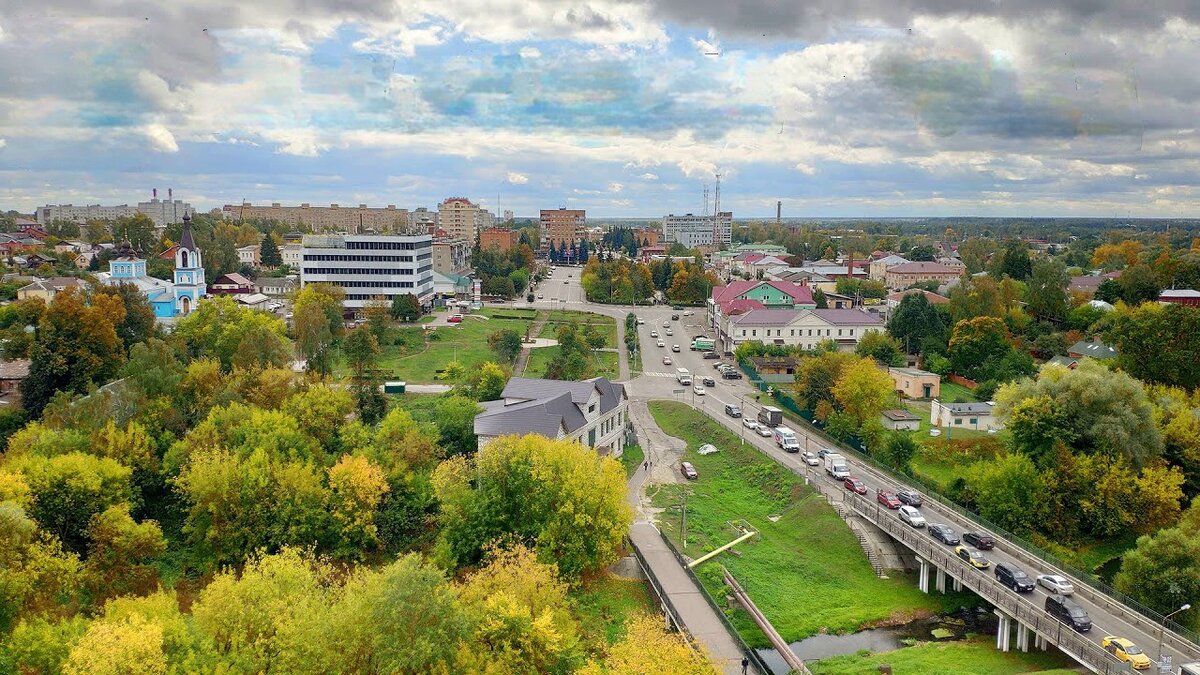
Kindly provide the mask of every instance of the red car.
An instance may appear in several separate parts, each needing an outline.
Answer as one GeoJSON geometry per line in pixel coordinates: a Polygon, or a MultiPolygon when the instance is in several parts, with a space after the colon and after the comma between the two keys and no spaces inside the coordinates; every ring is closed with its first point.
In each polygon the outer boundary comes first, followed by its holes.
{"type": "Polygon", "coordinates": [[[464,318],[460,315],[452,315],[447,319],[448,323],[460,323],[464,318]]]}
{"type": "Polygon", "coordinates": [[[867,494],[867,489],[864,483],[855,477],[851,476],[844,479],[844,487],[848,490],[863,495],[867,494]]]}
{"type": "Polygon", "coordinates": [[[893,492],[886,490],[879,490],[877,493],[877,502],[885,506],[890,509],[899,509],[902,504],[897,496],[893,492]]]}

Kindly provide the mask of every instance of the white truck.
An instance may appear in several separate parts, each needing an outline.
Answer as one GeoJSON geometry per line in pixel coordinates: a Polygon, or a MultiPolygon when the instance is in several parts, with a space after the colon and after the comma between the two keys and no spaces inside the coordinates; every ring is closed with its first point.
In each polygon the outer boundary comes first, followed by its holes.
{"type": "Polygon", "coordinates": [[[786,452],[791,453],[799,452],[800,446],[796,435],[794,431],[784,426],[775,427],[774,434],[774,440],[778,446],[786,452]]]}
{"type": "Polygon", "coordinates": [[[676,374],[678,383],[684,386],[690,386],[692,383],[691,375],[688,369],[684,368],[678,368],[676,374]]]}
{"type": "Polygon", "coordinates": [[[824,464],[826,472],[836,480],[841,480],[850,475],[849,469],[845,459],[841,454],[835,453],[827,453],[824,458],[824,464]]]}

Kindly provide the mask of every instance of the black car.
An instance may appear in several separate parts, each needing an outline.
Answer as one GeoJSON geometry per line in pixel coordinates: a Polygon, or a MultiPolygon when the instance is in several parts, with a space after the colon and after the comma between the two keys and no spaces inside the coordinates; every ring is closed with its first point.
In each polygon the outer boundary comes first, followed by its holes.
{"type": "Polygon", "coordinates": [[[703,359],[709,360],[714,359],[719,359],[720,355],[714,351],[704,351],[703,354],[703,359]]]}
{"type": "Polygon", "coordinates": [[[671,316],[671,320],[674,321],[680,320],[679,319],[679,315],[677,314],[672,314],[671,316]]]}
{"type": "Polygon", "coordinates": [[[728,368],[722,374],[723,379],[742,379],[742,374],[734,368],[728,368]]]}
{"type": "Polygon", "coordinates": [[[944,524],[936,523],[928,525],[928,533],[934,538],[947,545],[956,546],[960,544],[960,538],[952,528],[944,524]]]}
{"type": "Polygon", "coordinates": [[[1086,611],[1078,604],[1066,596],[1058,595],[1051,595],[1046,598],[1044,607],[1047,612],[1060,621],[1069,625],[1077,631],[1086,633],[1091,627],[1091,620],[1086,611]]]}
{"type": "Polygon", "coordinates": [[[920,493],[914,490],[905,489],[896,493],[897,498],[904,504],[918,508],[919,508],[924,504],[920,493]]]}
{"type": "Polygon", "coordinates": [[[1032,578],[1027,575],[1024,571],[1009,563],[997,563],[994,570],[997,580],[1004,585],[1019,593],[1026,592],[1033,592],[1035,585],[1032,578]]]}
{"type": "Polygon", "coordinates": [[[980,550],[990,550],[994,548],[995,544],[994,539],[988,535],[974,532],[967,532],[962,535],[962,540],[968,544],[980,550]]]}
{"type": "Polygon", "coordinates": [[[709,377],[705,376],[707,377],[702,378],[702,384],[707,387],[715,387],[716,382],[715,382],[714,378],[709,377]]]}

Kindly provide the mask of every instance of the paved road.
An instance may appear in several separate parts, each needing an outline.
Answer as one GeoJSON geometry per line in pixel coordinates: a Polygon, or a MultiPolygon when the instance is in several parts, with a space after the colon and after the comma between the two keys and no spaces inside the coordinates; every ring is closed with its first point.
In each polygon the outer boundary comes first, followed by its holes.
{"type": "MultiPolygon", "coordinates": [[[[631,397],[681,400],[711,416],[760,450],[801,475],[808,473],[816,480],[831,480],[803,464],[797,455],[782,453],[770,439],[760,437],[744,429],[740,421],[726,416],[723,411],[725,403],[738,403],[748,416],[755,416],[760,408],[757,398],[761,395],[744,380],[721,380],[713,367],[718,361],[704,360],[699,352],[690,352],[687,347],[695,336],[715,337],[704,323],[704,311],[697,308],[691,317],[663,306],[634,308],[597,305],[583,302],[582,293],[568,290],[563,294],[565,307],[622,316],[632,310],[646,321],[638,328],[643,351],[644,374],[626,384],[631,397]],[[688,368],[695,376],[711,375],[716,379],[716,386],[707,388],[707,395],[695,396],[690,388],[680,387],[673,376],[678,367],[688,368]],[[650,335],[651,330],[663,331],[664,322],[671,326],[674,335],[663,338],[667,346],[659,349],[650,335]],[[681,344],[681,353],[669,353],[671,344],[681,344]],[[670,366],[662,364],[661,357],[668,354],[673,358],[670,366]],[[671,314],[680,314],[680,320],[671,321],[671,314]]],[[[1106,634],[1130,638],[1152,657],[1156,657],[1158,633],[1148,620],[1098,594],[1094,596],[1086,591],[1075,596],[1092,618],[1094,628],[1085,636],[1097,644],[1106,634]]],[[[998,546],[986,554],[992,561],[1014,564],[1032,576],[1063,572],[1043,563],[1036,566],[1019,562],[1028,555],[998,539],[998,546]]],[[[872,497],[878,489],[896,490],[906,487],[848,456],[848,463],[853,474],[865,482],[872,497]]],[[[946,522],[960,532],[979,529],[944,506],[927,502],[922,511],[929,522],[946,522]]],[[[1162,653],[1172,657],[1174,664],[1200,660],[1200,650],[1189,649],[1186,654],[1173,648],[1169,640],[1162,653]]],[[[801,428],[795,428],[803,449],[816,452],[824,442],[801,428]]],[[[1031,594],[1023,594],[1021,599],[1038,608],[1044,605],[1045,593],[1040,589],[1031,594]]],[[[769,403],[765,394],[761,394],[762,400],[769,403]]]]}

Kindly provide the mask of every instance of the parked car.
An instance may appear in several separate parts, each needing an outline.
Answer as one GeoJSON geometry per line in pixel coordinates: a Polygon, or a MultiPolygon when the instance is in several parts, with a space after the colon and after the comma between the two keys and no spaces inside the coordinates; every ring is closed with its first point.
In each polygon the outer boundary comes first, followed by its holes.
{"type": "MultiPolygon", "coordinates": [[[[730,417],[734,418],[738,418],[742,417],[742,411],[739,405],[733,404],[725,404],[725,413],[730,417]]],[[[707,385],[707,380],[712,378],[705,378],[706,380],[705,384],[707,385]]]]}
{"type": "Polygon", "coordinates": [[[703,359],[709,360],[712,359],[719,359],[720,355],[714,351],[707,351],[703,353],[703,359]]]}
{"type": "Polygon", "coordinates": [[[1091,618],[1084,609],[1070,598],[1060,594],[1047,596],[1044,607],[1045,611],[1058,620],[1069,625],[1079,632],[1088,632],[1091,627],[1091,618]]]}
{"type": "Polygon", "coordinates": [[[463,319],[462,315],[452,315],[447,319],[448,323],[460,323],[463,319]]]}
{"type": "MultiPolygon", "coordinates": [[[[643,318],[639,317],[636,320],[636,325],[644,325],[645,321],[643,318]]],[[[541,297],[539,294],[539,298],[541,297]]]]}
{"type": "Polygon", "coordinates": [[[917,508],[905,505],[900,507],[898,514],[899,518],[904,522],[915,528],[920,528],[925,526],[926,522],[923,516],[917,508]]]}
{"type": "Polygon", "coordinates": [[[989,568],[992,563],[980,552],[965,546],[957,546],[954,553],[961,559],[977,569],[981,570],[989,568]]]}
{"type": "Polygon", "coordinates": [[[670,307],[674,310],[680,310],[684,307],[683,306],[678,304],[674,304],[670,307]]]}
{"type": "Polygon", "coordinates": [[[865,495],[867,491],[866,485],[859,479],[853,476],[849,476],[844,479],[843,484],[846,489],[861,495],[865,495]]]}
{"type": "Polygon", "coordinates": [[[683,316],[687,317],[690,316],[694,315],[693,311],[690,310],[688,311],[683,312],[683,316]]]}
{"type": "Polygon", "coordinates": [[[672,361],[670,356],[666,354],[663,358],[663,365],[672,365],[672,361]]]}
{"type": "Polygon", "coordinates": [[[1101,642],[1101,646],[1119,661],[1128,662],[1134,670],[1146,670],[1152,668],[1152,660],[1130,640],[1114,636],[1105,636],[1101,642]]]}
{"type": "Polygon", "coordinates": [[[699,384],[693,385],[693,390],[694,394],[698,396],[702,396],[706,395],[706,391],[704,387],[699,384]]]}
{"type": "Polygon", "coordinates": [[[809,466],[817,466],[821,464],[820,459],[816,455],[816,454],[810,451],[806,451],[801,454],[801,457],[805,464],[809,466]]]}
{"type": "Polygon", "coordinates": [[[679,319],[679,315],[677,314],[672,314],[671,316],[671,320],[674,321],[680,320],[679,319]]]}
{"type": "Polygon", "coordinates": [[[1075,590],[1073,584],[1063,576],[1054,574],[1046,574],[1036,577],[1036,584],[1055,594],[1066,596],[1071,596],[1075,590]]]}
{"type": "Polygon", "coordinates": [[[988,535],[974,532],[967,532],[962,535],[963,542],[972,546],[980,550],[991,550],[995,544],[993,538],[988,535]]]}
{"type": "Polygon", "coordinates": [[[759,427],[757,421],[752,418],[748,417],[743,417],[743,426],[749,429],[753,430],[757,430],[759,427]]]}
{"type": "Polygon", "coordinates": [[[892,491],[884,490],[877,490],[877,502],[885,506],[890,509],[899,509],[902,504],[892,491]]]}
{"type": "Polygon", "coordinates": [[[759,424],[756,430],[759,436],[766,437],[771,437],[774,435],[774,431],[771,427],[764,425],[759,424]]]}
{"type": "Polygon", "coordinates": [[[999,562],[995,566],[994,572],[998,581],[1004,585],[1019,593],[1024,592],[1030,592],[1034,590],[1035,586],[1032,579],[1021,569],[1010,563],[999,562]]]}
{"type": "Polygon", "coordinates": [[[716,382],[714,378],[708,376],[704,376],[702,380],[703,385],[707,387],[715,387],[716,382]]]}
{"type": "Polygon", "coordinates": [[[713,368],[719,371],[723,369],[728,366],[728,364],[723,362],[720,362],[713,364],[713,368]]]}
{"type": "Polygon", "coordinates": [[[937,523],[928,525],[928,531],[931,536],[936,539],[947,545],[956,546],[960,544],[960,539],[956,532],[949,526],[941,523],[937,523]]]}
{"type": "Polygon", "coordinates": [[[680,346],[677,344],[673,344],[671,348],[672,352],[676,353],[680,352],[680,346]]]}
{"type": "Polygon", "coordinates": [[[725,379],[742,379],[742,374],[737,370],[733,368],[727,368],[722,373],[722,377],[725,379]]]}
{"type": "Polygon", "coordinates": [[[899,490],[896,497],[902,502],[907,505],[919,508],[924,504],[921,496],[917,491],[909,489],[899,490]]]}
{"type": "Polygon", "coordinates": [[[685,461],[681,463],[681,471],[684,477],[690,480],[698,480],[698,473],[694,466],[689,462],[685,461]]]}

